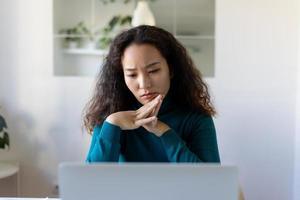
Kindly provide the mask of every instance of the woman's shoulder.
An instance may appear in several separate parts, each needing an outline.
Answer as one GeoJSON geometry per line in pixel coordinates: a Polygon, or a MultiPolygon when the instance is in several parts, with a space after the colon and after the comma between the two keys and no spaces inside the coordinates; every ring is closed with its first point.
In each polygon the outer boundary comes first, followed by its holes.
{"type": "Polygon", "coordinates": [[[184,115],[186,115],[193,118],[202,119],[202,118],[204,119],[208,118],[206,119],[211,119],[212,117],[212,116],[206,113],[202,110],[198,108],[181,107],[181,109],[179,106],[178,111],[180,112],[184,115]]]}
{"type": "Polygon", "coordinates": [[[189,108],[191,109],[181,109],[181,115],[185,120],[189,122],[189,124],[197,125],[198,126],[202,126],[213,125],[213,116],[209,115],[208,114],[204,112],[199,109],[195,109],[189,108]]]}

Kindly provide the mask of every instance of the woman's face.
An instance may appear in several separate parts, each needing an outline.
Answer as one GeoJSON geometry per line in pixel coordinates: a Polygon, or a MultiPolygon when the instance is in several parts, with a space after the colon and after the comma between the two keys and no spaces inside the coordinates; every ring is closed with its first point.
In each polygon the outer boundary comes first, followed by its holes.
{"type": "Polygon", "coordinates": [[[140,103],[144,105],[160,94],[166,96],[167,93],[170,87],[170,76],[169,67],[164,57],[160,53],[153,45],[147,44],[132,44],[125,49],[122,59],[122,63],[125,81],[126,85],[140,103]]]}

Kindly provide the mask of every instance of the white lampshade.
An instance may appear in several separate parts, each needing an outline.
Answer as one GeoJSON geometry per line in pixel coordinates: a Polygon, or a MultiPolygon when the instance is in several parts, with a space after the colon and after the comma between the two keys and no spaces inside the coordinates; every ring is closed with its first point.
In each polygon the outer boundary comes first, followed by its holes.
{"type": "Polygon", "coordinates": [[[135,27],[141,25],[148,25],[155,26],[155,19],[153,14],[150,9],[147,1],[138,1],[136,9],[134,11],[132,21],[131,23],[133,27],[135,27]]]}

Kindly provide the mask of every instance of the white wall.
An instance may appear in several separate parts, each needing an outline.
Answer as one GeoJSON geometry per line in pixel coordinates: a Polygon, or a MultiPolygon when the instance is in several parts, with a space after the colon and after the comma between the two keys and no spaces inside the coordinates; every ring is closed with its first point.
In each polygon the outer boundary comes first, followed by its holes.
{"type": "Polygon", "coordinates": [[[262,0],[243,1],[237,0],[227,0],[225,1],[217,1],[216,48],[216,75],[212,89],[214,93],[220,115],[217,119],[217,123],[222,159],[225,163],[234,163],[239,166],[241,182],[247,199],[257,200],[262,199],[292,199],[294,158],[294,141],[296,90],[297,44],[297,13],[296,0],[278,0],[274,1],[262,0]]]}
{"type": "MultiPolygon", "coordinates": [[[[14,9],[15,3],[14,3],[8,1],[3,4],[1,1],[0,10],[0,45],[0,114],[8,117],[8,112],[14,111],[13,105],[16,104],[15,97],[15,93],[9,91],[15,91],[16,87],[12,80],[13,80],[14,76],[13,77],[14,71],[13,67],[15,64],[15,55],[13,46],[16,46],[16,41],[12,40],[7,40],[11,38],[16,38],[17,33],[16,32],[16,19],[14,9]],[[11,100],[11,106],[6,106],[10,98],[11,100]],[[8,18],[11,20],[2,20],[8,18]]],[[[9,195],[11,190],[15,193],[17,192],[11,188],[11,185],[15,183],[16,177],[15,175],[9,179],[0,180],[0,194],[4,194],[9,195]]],[[[14,153],[11,151],[6,153],[6,157],[13,157],[14,153]]],[[[1,152],[0,149],[0,160],[5,159],[1,152]]]]}
{"type": "MultiPolygon", "coordinates": [[[[294,200],[300,200],[300,189],[299,191],[300,185],[300,66],[299,64],[300,62],[298,62],[298,79],[297,100],[297,106],[296,111],[297,109],[296,124],[296,129],[295,148],[295,167],[294,174],[295,172],[294,183],[294,200]]],[[[300,59],[300,55],[299,53],[299,57],[300,59]]]]}
{"type": "MultiPolygon", "coordinates": [[[[223,0],[216,3],[216,77],[208,80],[219,114],[216,120],[222,163],[237,164],[240,170],[240,181],[245,193],[246,199],[260,200],[271,199],[291,200],[293,195],[293,188],[295,120],[297,56],[297,29],[299,21],[296,16],[297,12],[296,0],[278,0],[274,1],[262,0],[243,1],[237,0],[223,0]]],[[[83,160],[88,147],[89,138],[81,133],[80,113],[89,94],[93,82],[92,78],[71,77],[53,77],[52,58],[52,19],[51,0],[13,0],[0,2],[10,10],[2,13],[1,24],[6,24],[6,29],[1,30],[5,35],[1,37],[0,84],[0,103],[4,108],[12,138],[12,151],[5,154],[1,152],[1,159],[20,159],[22,167],[22,196],[44,197],[51,196],[53,185],[56,181],[57,166],[59,162],[69,160],[83,160]],[[13,20],[7,22],[8,16],[13,20]],[[11,45],[6,43],[13,41],[11,45]],[[3,51],[8,53],[4,55],[3,51]]]]}
{"type": "Polygon", "coordinates": [[[57,166],[60,161],[83,160],[87,150],[89,137],[81,132],[81,124],[80,117],[82,109],[88,97],[93,80],[91,78],[57,77],[53,76],[52,57],[52,0],[46,0],[42,1],[36,0],[27,1],[19,0],[10,1],[1,1],[1,10],[5,11],[1,19],[1,25],[5,23],[5,27],[1,29],[1,65],[0,81],[1,87],[1,94],[0,102],[6,116],[12,143],[11,151],[9,153],[1,151],[0,156],[1,160],[12,159],[20,160],[22,173],[21,178],[22,184],[21,194],[24,196],[42,197],[51,196],[52,192],[57,181],[57,166]]]}
{"type": "MultiPolygon", "coordinates": [[[[300,185],[300,15],[298,11],[298,16],[297,14],[298,20],[298,62],[297,85],[297,95],[296,114],[296,126],[295,145],[295,161],[294,174],[295,172],[294,179],[294,200],[300,200],[300,189],[299,191],[300,185]]],[[[298,1],[298,10],[299,12],[300,10],[300,4],[298,1]]]]}

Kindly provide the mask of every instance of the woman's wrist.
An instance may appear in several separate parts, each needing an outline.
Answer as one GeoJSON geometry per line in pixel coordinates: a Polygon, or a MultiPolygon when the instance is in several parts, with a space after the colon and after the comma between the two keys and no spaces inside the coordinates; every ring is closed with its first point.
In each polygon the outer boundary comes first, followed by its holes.
{"type": "Polygon", "coordinates": [[[160,137],[169,130],[171,129],[168,125],[160,121],[158,121],[157,124],[156,130],[155,132],[155,136],[156,134],[159,138],[160,137]]]}

